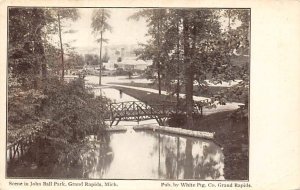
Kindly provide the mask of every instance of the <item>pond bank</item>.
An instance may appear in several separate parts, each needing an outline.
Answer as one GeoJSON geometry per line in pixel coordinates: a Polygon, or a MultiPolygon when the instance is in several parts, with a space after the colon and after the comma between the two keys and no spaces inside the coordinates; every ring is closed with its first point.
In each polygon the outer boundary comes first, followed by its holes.
{"type": "MultiPolygon", "coordinates": [[[[142,125],[133,125],[132,129],[136,131],[143,130],[149,130],[163,132],[180,135],[194,137],[198,138],[202,138],[210,140],[213,140],[215,132],[208,132],[202,131],[190,130],[182,128],[177,128],[165,126],[159,126],[151,124],[146,124],[142,125]]],[[[110,132],[126,132],[127,130],[128,129],[124,126],[112,126],[110,127],[105,129],[105,131],[110,132]]]]}
{"type": "Polygon", "coordinates": [[[127,130],[127,128],[123,126],[111,126],[113,127],[106,128],[105,131],[112,132],[126,132],[127,130]]]}
{"type": "Polygon", "coordinates": [[[213,139],[214,138],[214,134],[213,132],[209,132],[197,131],[189,130],[181,128],[177,128],[164,126],[144,125],[138,125],[133,127],[134,130],[147,130],[160,131],[169,133],[182,135],[194,137],[201,138],[209,139],[213,139]]]}

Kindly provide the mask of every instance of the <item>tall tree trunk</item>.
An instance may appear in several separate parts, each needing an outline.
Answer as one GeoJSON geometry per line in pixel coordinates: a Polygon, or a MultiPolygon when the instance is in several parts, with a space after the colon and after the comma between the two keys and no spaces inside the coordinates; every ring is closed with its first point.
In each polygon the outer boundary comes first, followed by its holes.
{"type": "Polygon", "coordinates": [[[177,74],[177,80],[176,93],[177,107],[177,111],[179,108],[179,103],[180,99],[178,98],[180,98],[179,93],[180,95],[180,35],[179,26],[179,22],[178,20],[177,27],[177,33],[178,37],[177,40],[177,66],[176,70],[177,74]]]}
{"type": "Polygon", "coordinates": [[[190,24],[186,18],[184,18],[183,22],[183,26],[184,54],[185,75],[185,81],[186,101],[186,124],[187,128],[193,128],[193,123],[194,125],[193,118],[193,114],[192,116],[193,110],[193,80],[194,74],[192,68],[192,64],[190,47],[189,36],[189,26],[190,24]]]}
{"type": "Polygon", "coordinates": [[[157,63],[158,64],[157,67],[158,73],[157,71],[158,77],[158,87],[159,95],[161,95],[161,76],[160,69],[161,71],[160,66],[159,60],[157,63]]]}
{"type": "Polygon", "coordinates": [[[101,85],[101,81],[102,69],[102,45],[103,37],[102,39],[103,33],[101,30],[100,37],[100,59],[99,70],[100,68],[99,73],[99,85],[101,85]]]}
{"type": "Polygon", "coordinates": [[[161,74],[160,59],[160,50],[161,52],[160,47],[160,18],[158,18],[157,23],[157,47],[158,51],[157,52],[157,66],[158,82],[158,87],[159,95],[161,95],[161,74]]]}
{"type": "MultiPolygon", "coordinates": [[[[99,85],[102,85],[101,76],[102,78],[102,49],[103,35],[103,31],[101,31],[100,34],[100,53],[99,51],[100,57],[99,72],[99,85]]],[[[103,29],[104,15],[104,10],[102,10],[102,14],[101,21],[102,27],[103,29]]]]}
{"type": "Polygon", "coordinates": [[[57,13],[58,21],[59,37],[60,41],[61,55],[62,67],[62,71],[61,80],[64,80],[64,69],[65,71],[64,64],[64,54],[62,42],[61,27],[60,15],[59,12],[57,13]]]}

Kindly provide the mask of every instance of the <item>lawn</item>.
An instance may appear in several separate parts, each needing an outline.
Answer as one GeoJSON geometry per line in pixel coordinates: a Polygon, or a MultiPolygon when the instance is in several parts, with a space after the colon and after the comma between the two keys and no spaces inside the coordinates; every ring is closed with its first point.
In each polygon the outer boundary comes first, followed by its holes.
{"type": "MultiPolygon", "coordinates": [[[[204,90],[202,90],[200,91],[198,86],[194,86],[194,94],[195,96],[199,96],[209,98],[213,97],[213,96],[221,93],[224,91],[228,90],[230,87],[211,86],[209,86],[204,90]]],[[[112,85],[114,84],[128,86],[136,87],[149,88],[158,90],[158,86],[157,84],[149,83],[142,83],[133,82],[129,83],[111,83],[112,85]]],[[[240,99],[230,98],[228,98],[228,101],[243,103],[240,99]]],[[[161,90],[166,91],[170,90],[168,89],[164,86],[162,86],[161,90]]],[[[184,88],[180,88],[180,93],[185,93],[185,89],[184,88]]],[[[172,91],[174,91],[176,85],[175,84],[172,91]]]]}

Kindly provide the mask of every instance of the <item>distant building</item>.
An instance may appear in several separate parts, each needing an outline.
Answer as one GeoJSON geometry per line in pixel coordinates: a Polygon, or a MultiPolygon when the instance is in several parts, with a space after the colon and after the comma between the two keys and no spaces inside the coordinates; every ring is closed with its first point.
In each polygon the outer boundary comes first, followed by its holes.
{"type": "Polygon", "coordinates": [[[117,64],[119,68],[121,68],[125,70],[137,70],[142,71],[146,69],[147,69],[148,66],[152,64],[152,61],[136,60],[136,57],[126,57],[125,59],[120,62],[115,63],[117,64]]]}
{"type": "MultiPolygon", "coordinates": [[[[139,47],[136,45],[110,45],[112,46],[108,46],[104,47],[107,55],[109,57],[108,62],[103,63],[103,68],[104,68],[102,73],[107,73],[107,75],[110,75],[115,72],[118,68],[123,70],[126,71],[142,71],[146,70],[148,66],[152,65],[152,61],[135,60],[137,59],[137,58],[134,50],[139,47]]],[[[86,65],[85,70],[88,70],[90,74],[91,73],[98,73],[99,71],[99,65],[86,65]]]]}

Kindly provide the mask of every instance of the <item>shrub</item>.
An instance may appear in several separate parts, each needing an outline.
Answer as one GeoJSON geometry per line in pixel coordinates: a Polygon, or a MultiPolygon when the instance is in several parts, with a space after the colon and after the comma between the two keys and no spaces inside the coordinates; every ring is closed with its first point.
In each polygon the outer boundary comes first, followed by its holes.
{"type": "Polygon", "coordinates": [[[76,163],[80,158],[80,152],[86,145],[86,137],[92,134],[96,134],[105,128],[104,117],[107,110],[106,104],[108,100],[105,98],[94,98],[94,95],[84,88],[82,81],[78,80],[66,84],[61,82],[55,77],[44,82],[44,84],[39,90],[30,90],[25,92],[19,89],[10,89],[8,100],[8,142],[13,143],[26,138],[30,136],[34,136],[34,141],[30,151],[32,159],[40,165],[42,165],[52,160],[53,163],[70,165],[76,163]]]}

